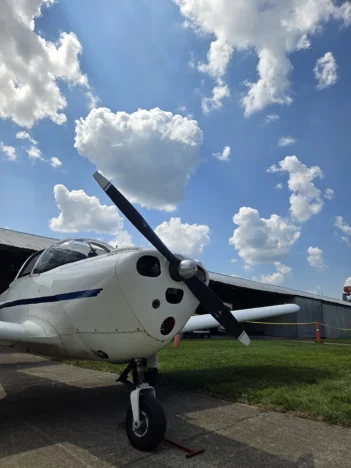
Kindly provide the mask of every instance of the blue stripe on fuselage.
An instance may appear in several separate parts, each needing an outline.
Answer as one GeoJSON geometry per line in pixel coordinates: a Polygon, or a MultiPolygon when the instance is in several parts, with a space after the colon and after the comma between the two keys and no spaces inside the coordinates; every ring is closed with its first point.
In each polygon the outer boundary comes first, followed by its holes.
{"type": "Polygon", "coordinates": [[[25,305],[29,305],[55,302],[76,299],[95,297],[101,292],[103,288],[87,290],[66,293],[50,296],[45,296],[32,298],[22,299],[6,302],[0,305],[0,309],[18,306],[25,305]]]}

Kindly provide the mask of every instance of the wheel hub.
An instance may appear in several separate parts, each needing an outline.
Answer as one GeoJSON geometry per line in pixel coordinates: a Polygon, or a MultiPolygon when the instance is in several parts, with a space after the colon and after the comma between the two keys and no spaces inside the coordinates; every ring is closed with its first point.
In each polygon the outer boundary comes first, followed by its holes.
{"type": "Polygon", "coordinates": [[[142,409],[140,412],[140,421],[138,425],[138,427],[134,424],[133,430],[136,436],[139,437],[144,437],[148,430],[149,425],[149,421],[147,416],[145,412],[142,409]]]}

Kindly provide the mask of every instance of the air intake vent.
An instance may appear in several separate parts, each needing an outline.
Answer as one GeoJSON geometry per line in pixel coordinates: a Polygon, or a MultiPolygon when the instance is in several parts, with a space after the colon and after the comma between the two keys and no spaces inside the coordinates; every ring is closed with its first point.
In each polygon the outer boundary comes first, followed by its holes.
{"type": "Polygon", "coordinates": [[[139,259],[137,263],[137,270],[140,275],[148,277],[158,277],[161,273],[161,267],[160,262],[158,258],[153,256],[144,256],[140,258],[139,259]]]}
{"type": "Polygon", "coordinates": [[[173,304],[179,304],[182,300],[184,295],[184,291],[180,289],[174,288],[168,288],[166,292],[166,299],[168,303],[173,304]]]}
{"type": "Polygon", "coordinates": [[[169,318],[165,319],[161,326],[160,330],[162,335],[167,335],[171,333],[174,327],[175,323],[175,319],[172,317],[167,317],[169,318]]]}

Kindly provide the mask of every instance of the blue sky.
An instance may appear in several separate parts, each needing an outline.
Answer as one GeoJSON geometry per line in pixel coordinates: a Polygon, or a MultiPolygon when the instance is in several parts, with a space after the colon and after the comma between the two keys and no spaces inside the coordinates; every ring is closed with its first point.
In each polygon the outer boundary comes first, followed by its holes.
{"type": "MultiPolygon", "coordinates": [[[[40,61],[35,73],[28,73],[28,86],[32,88],[28,106],[23,103],[17,109],[0,85],[0,137],[3,151],[0,157],[0,227],[61,238],[78,234],[110,240],[120,231],[128,232],[135,244],[147,245],[137,232],[117,214],[100,208],[111,203],[91,176],[96,169],[109,170],[117,187],[125,189],[154,229],[172,217],[180,218],[182,224],[200,225],[200,229],[170,225],[159,231],[171,247],[183,249],[186,242],[192,245],[188,253],[200,258],[209,270],[291,286],[297,289],[321,291],[325,295],[339,297],[346,278],[351,276],[350,152],[349,119],[351,69],[348,52],[351,46],[351,13],[345,9],[335,14],[341,2],[321,1],[321,9],[330,8],[330,17],[323,18],[312,27],[305,31],[311,44],[299,50],[295,43],[288,52],[277,44],[272,32],[252,30],[243,26],[243,34],[252,45],[245,47],[235,22],[238,11],[226,7],[226,0],[219,2],[226,12],[221,19],[220,8],[215,21],[204,24],[190,0],[151,2],[136,0],[85,2],[83,15],[81,2],[61,0],[41,8],[41,16],[35,17],[35,31],[25,24],[26,34],[57,44],[61,32],[74,33],[82,48],[81,54],[50,60],[42,71],[40,61]],[[85,119],[91,111],[87,91],[100,100],[95,106],[109,109],[108,116],[121,111],[131,114],[156,108],[169,113],[171,127],[177,114],[194,122],[190,130],[182,127],[182,138],[194,131],[198,137],[202,130],[202,142],[191,147],[182,141],[176,144],[167,137],[152,136],[145,140],[149,148],[144,151],[139,139],[131,143],[121,131],[111,137],[112,127],[104,133],[94,132],[85,119]],[[165,191],[149,181],[147,170],[141,182],[146,188],[140,191],[133,186],[133,169],[125,169],[129,162],[145,164],[145,158],[150,158],[150,167],[159,167],[169,158],[165,171],[172,171],[172,164],[187,164],[193,157],[194,161],[188,183],[180,196],[169,194],[166,202],[175,202],[176,210],[169,212],[156,206],[165,191]],[[302,213],[295,217],[290,208],[289,171],[266,172],[268,168],[294,155],[307,170],[317,165],[325,177],[312,179],[312,189],[302,174],[296,194],[303,199],[316,188],[320,194],[307,202],[319,205],[318,212],[304,221],[302,213]],[[236,241],[230,245],[229,240],[240,224],[233,224],[233,217],[243,207],[253,208],[265,221],[275,214],[300,235],[297,239],[269,254],[267,244],[281,235],[264,230],[243,215],[236,241]],[[259,52],[265,43],[279,64],[263,77],[273,93],[271,101],[246,115],[241,99],[249,92],[244,80],[254,83],[261,79],[257,70],[259,52]],[[66,107],[57,111],[65,114],[66,121],[58,125],[48,115],[32,117],[30,108],[40,96],[41,81],[34,81],[41,74],[56,73],[55,85],[67,102],[66,107]],[[228,60],[219,53],[216,59],[223,65],[222,71],[202,72],[198,62],[207,63],[207,51],[216,39],[230,45],[231,54],[228,60]],[[215,85],[229,88],[231,94],[219,101],[218,108],[206,113],[202,109],[203,98],[211,97],[215,85]],[[314,68],[318,59],[330,52],[332,59],[322,78],[330,82],[319,90],[314,68]],[[27,151],[32,145],[29,140],[15,138],[18,131],[26,131],[37,143],[43,159],[29,157],[27,151]],[[54,194],[56,185],[65,186],[61,191],[64,218],[50,228],[49,221],[60,214],[54,194]],[[90,141],[75,149],[76,121],[81,118],[86,122],[84,136],[90,141]],[[84,207],[94,195],[102,203],[92,208],[92,221],[88,220],[84,207]],[[221,161],[212,154],[222,152],[225,145],[231,148],[229,161],[221,161]],[[292,137],[296,142],[282,147],[277,144],[282,137],[292,137]],[[75,190],[85,191],[74,205],[69,193],[75,190]],[[289,60],[293,68],[285,78],[283,57],[289,60]],[[233,14],[233,25],[223,32],[224,21],[233,14]],[[8,146],[15,148],[17,160],[9,160],[8,146]],[[323,197],[327,188],[333,189],[334,197],[329,200],[323,197]],[[123,144],[117,154],[111,141],[118,144],[120,138],[123,144]],[[309,247],[321,249],[310,254],[312,264],[307,260],[309,247]],[[266,123],[267,115],[280,116],[274,122],[266,123]],[[62,165],[51,167],[53,157],[58,158],[62,165]],[[79,71],[74,74],[66,71],[78,64],[79,71]],[[78,83],[85,74],[89,84],[78,83]],[[288,96],[292,101],[289,105],[282,103],[288,96]],[[20,115],[27,111],[27,121],[20,115]],[[286,77],[289,87],[282,86],[286,77]]],[[[3,49],[2,58],[19,87],[26,84],[26,75],[17,78],[19,64],[13,64],[3,49]]],[[[18,12],[10,5],[5,21],[19,21],[16,15],[35,16],[35,11],[18,12]]],[[[18,61],[29,64],[37,51],[20,49],[18,61]]],[[[262,1],[250,0],[247,4],[255,10],[258,20],[262,14],[262,1]]],[[[288,0],[306,18],[309,13],[300,0],[288,0]]],[[[204,12],[211,12],[215,1],[205,0],[199,2],[204,12]]],[[[50,94],[40,105],[45,109],[56,109],[50,94]]],[[[276,37],[297,42],[298,37],[282,31],[276,37]]],[[[287,12],[273,1],[272,8],[283,19],[287,12]]],[[[13,43],[19,45],[24,39],[14,33],[13,43]]],[[[277,23],[270,19],[272,31],[277,23]]]]}

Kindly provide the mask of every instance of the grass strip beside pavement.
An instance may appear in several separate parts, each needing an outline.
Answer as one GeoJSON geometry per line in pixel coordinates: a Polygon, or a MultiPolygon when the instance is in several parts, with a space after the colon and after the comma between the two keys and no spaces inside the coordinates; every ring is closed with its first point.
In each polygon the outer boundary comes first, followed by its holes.
{"type": "MultiPolygon", "coordinates": [[[[287,340],[253,340],[247,348],[233,340],[193,340],[183,339],[179,348],[174,348],[171,343],[159,353],[160,383],[182,389],[232,401],[257,405],[263,408],[292,413],[318,420],[351,427],[351,346],[326,346],[319,344],[298,343],[287,340]]],[[[70,364],[91,369],[120,373],[125,366],[106,363],[83,361],[69,361],[70,364]]]]}

